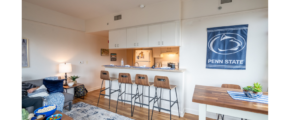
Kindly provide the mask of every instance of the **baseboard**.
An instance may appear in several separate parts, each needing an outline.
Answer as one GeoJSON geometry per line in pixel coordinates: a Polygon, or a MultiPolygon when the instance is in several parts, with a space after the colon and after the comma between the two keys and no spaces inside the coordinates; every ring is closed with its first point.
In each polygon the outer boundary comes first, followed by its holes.
{"type": "Polygon", "coordinates": [[[91,92],[97,90],[101,88],[101,86],[97,86],[95,87],[87,88],[88,92],[91,92]]]}

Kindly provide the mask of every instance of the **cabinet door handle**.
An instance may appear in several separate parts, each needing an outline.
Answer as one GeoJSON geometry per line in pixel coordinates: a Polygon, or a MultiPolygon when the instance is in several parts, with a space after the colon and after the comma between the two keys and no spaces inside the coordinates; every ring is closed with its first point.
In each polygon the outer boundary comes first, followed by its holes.
{"type": "Polygon", "coordinates": [[[158,45],[160,45],[160,41],[158,41],[158,45]]]}
{"type": "Polygon", "coordinates": [[[138,47],[138,42],[137,45],[138,47]]]}
{"type": "Polygon", "coordinates": [[[163,46],[163,42],[162,40],[162,44],[163,46]]]}
{"type": "Polygon", "coordinates": [[[115,46],[116,48],[116,43],[115,46]]]}
{"type": "Polygon", "coordinates": [[[119,44],[117,44],[117,47],[119,47],[119,44]]]}
{"type": "Polygon", "coordinates": [[[135,45],[137,43],[134,43],[134,47],[135,45]]]}

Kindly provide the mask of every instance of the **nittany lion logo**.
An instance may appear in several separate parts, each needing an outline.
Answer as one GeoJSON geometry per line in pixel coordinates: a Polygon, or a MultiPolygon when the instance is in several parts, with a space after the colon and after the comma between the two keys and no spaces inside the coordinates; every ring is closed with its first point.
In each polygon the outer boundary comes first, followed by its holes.
{"type": "Polygon", "coordinates": [[[218,34],[214,36],[209,40],[208,44],[208,48],[213,52],[217,54],[226,55],[234,54],[242,50],[246,47],[246,41],[241,35],[233,33],[224,33],[222,34],[218,34]]]}

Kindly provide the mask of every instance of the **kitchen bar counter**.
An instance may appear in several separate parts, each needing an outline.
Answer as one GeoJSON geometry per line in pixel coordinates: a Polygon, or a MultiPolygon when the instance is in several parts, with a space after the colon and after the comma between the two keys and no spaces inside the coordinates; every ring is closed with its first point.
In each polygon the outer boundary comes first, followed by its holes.
{"type": "Polygon", "coordinates": [[[123,69],[127,69],[140,70],[156,71],[171,72],[183,72],[186,70],[182,69],[170,69],[172,68],[168,69],[157,68],[143,67],[136,67],[132,66],[128,67],[123,66],[111,65],[102,65],[107,68],[123,69]]]}
{"type": "MultiPolygon", "coordinates": [[[[113,77],[118,78],[119,73],[130,73],[132,81],[133,80],[135,80],[135,75],[138,74],[146,74],[148,77],[149,82],[154,82],[154,78],[156,75],[161,76],[167,76],[171,85],[175,85],[177,86],[177,90],[179,105],[181,118],[184,114],[184,100],[185,96],[184,95],[185,91],[184,90],[185,86],[185,82],[184,75],[185,74],[184,70],[169,70],[146,68],[136,68],[130,67],[116,66],[112,66],[104,65],[106,71],[109,71],[110,77],[113,77]]],[[[169,90],[167,89],[163,89],[161,94],[163,99],[169,99],[169,90]]],[[[178,115],[177,104],[175,104],[172,108],[172,114],[174,115],[178,115]]],[[[150,90],[150,96],[154,98],[155,92],[155,87],[151,85],[150,90]]],[[[112,84],[112,89],[114,90],[119,88],[118,83],[118,81],[113,81],[112,84]]],[[[167,101],[162,101],[162,107],[166,109],[169,109],[169,102],[167,101]]],[[[112,101],[117,99],[118,92],[116,92],[111,95],[111,96],[112,101]]],[[[171,92],[172,101],[176,100],[175,90],[171,92]]],[[[131,85],[127,84],[126,87],[126,91],[127,93],[131,92],[131,85]]],[[[148,87],[144,85],[144,95],[148,96],[148,87]]],[[[134,84],[132,90],[134,95],[136,92],[136,85],[134,84]]],[[[105,80],[105,84],[106,88],[109,87],[109,82],[105,80]]],[[[148,104],[148,100],[147,97],[144,97],[144,103],[148,104]]],[[[126,95],[126,97],[124,96],[126,100],[130,100],[130,95],[126,95]]],[[[121,88],[123,92],[125,87],[125,86],[124,83],[121,88]]],[[[151,110],[153,106],[153,102],[151,102],[150,107],[151,110]]],[[[169,112],[162,110],[160,111],[162,112],[169,113],[169,112]]],[[[142,87],[139,87],[140,92],[142,91],[142,87]]],[[[160,89],[158,89],[158,96],[160,93],[160,89]]],[[[107,89],[106,93],[110,92],[107,89]]],[[[109,98],[106,95],[105,98],[109,98]]],[[[135,100],[138,102],[139,100],[140,99],[135,100]]],[[[143,106],[146,107],[147,109],[147,106],[143,106]]]]}

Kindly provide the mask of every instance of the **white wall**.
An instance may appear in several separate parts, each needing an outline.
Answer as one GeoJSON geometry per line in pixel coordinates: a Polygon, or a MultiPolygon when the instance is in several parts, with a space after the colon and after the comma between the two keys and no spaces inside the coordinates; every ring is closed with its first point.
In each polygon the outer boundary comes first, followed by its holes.
{"type": "Polygon", "coordinates": [[[24,1],[22,1],[22,18],[28,20],[32,20],[32,21],[44,23],[53,25],[72,29],[76,30],[85,31],[85,20],[84,20],[67,15],[59,12],[44,8],[24,1]]]}
{"type": "Polygon", "coordinates": [[[58,73],[58,64],[60,63],[67,62],[72,63],[72,72],[67,75],[79,75],[80,77],[77,81],[81,83],[84,83],[89,90],[96,89],[100,87],[99,71],[102,69],[101,64],[108,61],[108,57],[100,57],[100,47],[108,45],[105,39],[88,34],[86,34],[83,32],[67,29],[49,25],[44,24],[26,20],[23,20],[23,33],[22,31],[23,37],[29,39],[29,48],[30,68],[22,68],[22,80],[30,80],[39,79],[50,76],[59,75],[64,77],[64,73],[58,73]],[[86,64],[79,64],[79,61],[86,61],[86,64]]]}
{"type": "MultiPolygon", "coordinates": [[[[195,85],[199,85],[214,86],[219,87],[223,84],[237,84],[243,87],[248,85],[252,85],[255,81],[261,83],[263,87],[263,91],[268,91],[268,23],[268,13],[266,8],[261,10],[257,10],[245,12],[222,15],[218,15],[214,16],[197,18],[191,19],[187,19],[182,21],[182,40],[183,44],[180,48],[180,68],[186,69],[185,77],[186,81],[185,98],[186,102],[186,112],[194,114],[198,114],[198,104],[192,102],[192,98],[195,86],[195,85]],[[248,33],[247,46],[246,63],[246,70],[232,70],[210,69],[206,69],[206,54],[207,34],[206,29],[212,27],[235,25],[239,25],[240,24],[249,24],[248,33]]],[[[210,114],[209,112],[208,117],[216,118],[216,114],[210,114]]]]}
{"type": "Polygon", "coordinates": [[[29,39],[29,50],[30,68],[22,68],[22,81],[28,80],[41,79],[50,76],[60,75],[64,78],[64,73],[58,73],[58,64],[60,63],[67,62],[72,63],[72,72],[67,75],[80,75],[78,82],[83,83],[89,91],[94,90],[100,88],[101,84],[100,76],[99,75],[101,70],[105,69],[101,65],[110,64],[120,64],[121,57],[126,59],[126,50],[122,50],[114,51],[113,52],[117,53],[118,57],[116,62],[111,62],[109,56],[100,56],[100,48],[108,48],[108,38],[98,36],[86,33],[82,31],[84,27],[84,20],[82,20],[59,13],[55,11],[49,10],[29,3],[23,2],[22,37],[29,39]],[[80,64],[79,61],[85,61],[85,64],[80,64]],[[47,15],[50,19],[46,19],[43,15],[47,15]]]}
{"type": "MultiPolygon", "coordinates": [[[[123,59],[124,63],[125,66],[127,63],[127,50],[125,49],[111,49],[109,50],[110,54],[113,53],[117,53],[117,61],[110,61],[110,65],[111,64],[117,65],[121,65],[121,59],[123,59]]],[[[108,59],[110,60],[110,58],[108,59]]]]}
{"type": "Polygon", "coordinates": [[[161,22],[167,21],[180,20],[181,12],[181,4],[179,0],[166,0],[157,3],[146,5],[146,7],[142,9],[136,6],[136,8],[131,9],[119,12],[114,14],[110,14],[102,17],[86,20],[86,32],[95,32],[120,28],[139,25],[146,24],[161,22]],[[114,21],[114,16],[121,14],[122,14],[122,20],[114,21]],[[109,25],[106,24],[109,23],[109,25]]]}

